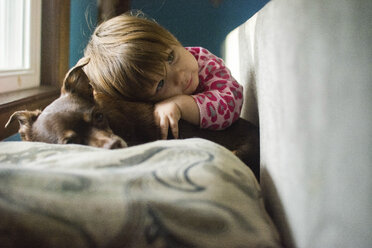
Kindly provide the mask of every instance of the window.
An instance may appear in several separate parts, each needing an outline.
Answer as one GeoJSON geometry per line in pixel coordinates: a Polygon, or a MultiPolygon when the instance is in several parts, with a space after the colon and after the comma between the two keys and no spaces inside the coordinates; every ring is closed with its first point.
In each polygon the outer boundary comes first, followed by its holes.
{"type": "Polygon", "coordinates": [[[40,84],[40,55],[41,33],[41,0],[1,0],[0,3],[0,87],[0,93],[35,87],[40,84]]]}

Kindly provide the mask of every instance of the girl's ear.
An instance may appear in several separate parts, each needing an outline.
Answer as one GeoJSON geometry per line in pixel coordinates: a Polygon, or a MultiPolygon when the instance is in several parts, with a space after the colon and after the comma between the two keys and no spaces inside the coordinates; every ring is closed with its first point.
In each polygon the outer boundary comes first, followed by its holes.
{"type": "Polygon", "coordinates": [[[79,60],[75,66],[67,73],[62,86],[61,93],[62,94],[68,94],[66,93],[76,94],[88,100],[93,101],[93,89],[88,78],[83,69],[84,66],[89,63],[89,58],[83,57],[83,58],[79,60]]]}

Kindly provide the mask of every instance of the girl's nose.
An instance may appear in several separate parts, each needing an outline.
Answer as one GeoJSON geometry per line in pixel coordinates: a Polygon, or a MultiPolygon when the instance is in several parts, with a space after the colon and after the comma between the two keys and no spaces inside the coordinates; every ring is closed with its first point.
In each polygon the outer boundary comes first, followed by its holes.
{"type": "Polygon", "coordinates": [[[183,73],[184,75],[183,71],[179,70],[175,70],[177,71],[174,71],[172,79],[173,79],[174,84],[178,86],[178,85],[182,85],[183,83],[183,73]]]}

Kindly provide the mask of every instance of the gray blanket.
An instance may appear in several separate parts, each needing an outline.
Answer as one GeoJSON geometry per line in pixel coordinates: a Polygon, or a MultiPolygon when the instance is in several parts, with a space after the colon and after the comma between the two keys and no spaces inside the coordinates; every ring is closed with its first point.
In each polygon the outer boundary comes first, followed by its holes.
{"type": "Polygon", "coordinates": [[[264,208],[259,186],[251,170],[229,151],[214,143],[200,139],[160,141],[124,149],[109,150],[77,145],[53,145],[41,143],[19,142],[0,142],[0,247],[193,247],[279,247],[279,241],[277,232],[264,208]]]}

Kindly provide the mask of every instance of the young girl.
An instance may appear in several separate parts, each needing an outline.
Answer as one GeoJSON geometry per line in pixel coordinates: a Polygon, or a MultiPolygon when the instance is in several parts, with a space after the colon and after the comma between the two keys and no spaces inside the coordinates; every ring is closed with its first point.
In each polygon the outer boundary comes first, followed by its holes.
{"type": "Polygon", "coordinates": [[[180,118],[201,127],[216,130],[224,129],[232,124],[239,117],[243,100],[243,88],[231,75],[229,69],[225,67],[224,62],[204,48],[198,47],[183,47],[173,35],[155,22],[139,16],[134,16],[125,14],[111,19],[100,24],[95,30],[85,50],[85,56],[90,58],[90,62],[85,67],[85,71],[91,81],[92,85],[96,91],[100,91],[117,98],[123,97],[135,101],[150,101],[155,103],[155,109],[154,114],[157,125],[161,128],[162,138],[166,139],[170,127],[174,137],[178,139],[178,122],[180,118]]]}

